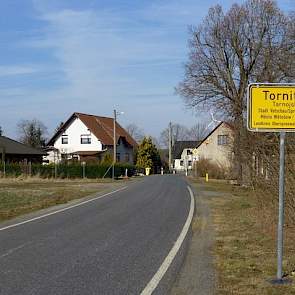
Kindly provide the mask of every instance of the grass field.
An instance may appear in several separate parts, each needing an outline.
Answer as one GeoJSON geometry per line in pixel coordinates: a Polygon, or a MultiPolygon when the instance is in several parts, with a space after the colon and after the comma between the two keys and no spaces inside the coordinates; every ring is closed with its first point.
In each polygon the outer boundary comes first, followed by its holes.
{"type": "MultiPolygon", "coordinates": [[[[29,178],[25,179],[0,179],[0,221],[6,220],[17,216],[26,213],[49,207],[54,205],[66,203],[72,200],[106,190],[111,189],[114,184],[109,180],[47,180],[35,178],[29,178]]],[[[118,184],[119,180],[115,182],[118,184]]]]}
{"type": "Polygon", "coordinates": [[[278,295],[295,294],[295,278],[294,274],[295,266],[295,229],[291,227],[285,228],[284,271],[288,277],[293,279],[294,284],[285,286],[275,286],[270,284],[268,280],[274,278],[276,274],[276,221],[277,211],[272,207],[267,207],[261,208],[253,191],[254,190],[238,188],[225,183],[212,181],[205,185],[206,190],[223,192],[221,196],[208,200],[211,210],[211,214],[215,231],[216,239],[213,252],[215,259],[218,280],[216,288],[216,294],[229,295],[227,294],[247,295],[251,294],[268,295],[278,295]]]}

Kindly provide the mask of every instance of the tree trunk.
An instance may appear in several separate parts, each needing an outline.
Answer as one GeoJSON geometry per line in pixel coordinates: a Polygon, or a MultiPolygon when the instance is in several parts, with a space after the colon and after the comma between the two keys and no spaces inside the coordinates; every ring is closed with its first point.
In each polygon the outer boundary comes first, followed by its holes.
{"type": "Polygon", "coordinates": [[[241,115],[240,113],[235,116],[234,121],[234,126],[235,130],[234,135],[234,148],[233,146],[234,152],[234,158],[235,174],[237,181],[238,185],[241,185],[243,182],[243,154],[242,147],[243,125],[243,120],[242,113],[241,115]]]}

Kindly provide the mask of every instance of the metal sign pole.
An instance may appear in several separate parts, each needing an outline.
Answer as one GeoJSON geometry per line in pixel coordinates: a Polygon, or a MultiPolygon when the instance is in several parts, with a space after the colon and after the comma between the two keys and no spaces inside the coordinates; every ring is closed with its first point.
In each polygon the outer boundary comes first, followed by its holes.
{"type": "Polygon", "coordinates": [[[284,214],[284,201],[285,185],[284,181],[285,167],[285,132],[280,132],[280,159],[279,180],[279,208],[278,229],[278,234],[277,255],[277,278],[278,280],[282,280],[283,274],[283,236],[284,214]]]}
{"type": "Polygon", "coordinates": [[[295,83],[253,83],[248,85],[247,98],[247,127],[249,131],[258,132],[280,132],[280,157],[279,180],[279,208],[278,221],[277,244],[277,274],[276,279],[272,279],[269,281],[273,284],[287,284],[293,281],[289,278],[284,277],[283,272],[283,238],[284,216],[285,175],[285,140],[286,132],[295,132],[295,122],[293,116],[277,116],[272,114],[288,113],[290,108],[289,103],[274,103],[274,100],[279,101],[292,101],[295,90],[295,83]]]}

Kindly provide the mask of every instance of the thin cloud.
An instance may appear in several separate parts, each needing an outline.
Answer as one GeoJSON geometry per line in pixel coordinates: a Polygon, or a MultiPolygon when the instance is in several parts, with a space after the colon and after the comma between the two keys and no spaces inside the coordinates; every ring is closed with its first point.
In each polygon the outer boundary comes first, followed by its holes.
{"type": "MultiPolygon", "coordinates": [[[[122,120],[136,121],[140,118],[149,126],[150,117],[157,117],[159,122],[163,121],[163,126],[169,119],[169,111],[163,116],[163,110],[167,110],[169,104],[173,109],[182,108],[182,101],[174,95],[174,87],[177,82],[177,76],[181,69],[181,65],[186,56],[186,37],[187,26],[196,17],[197,5],[180,10],[181,6],[185,7],[185,3],[179,5],[175,1],[170,3],[168,11],[163,5],[157,7],[148,3],[124,11],[92,9],[88,8],[71,9],[71,7],[54,9],[44,1],[35,1],[36,15],[39,22],[43,23],[38,32],[20,44],[36,51],[43,51],[50,55],[50,59],[54,61],[48,68],[48,72],[53,76],[61,77],[60,82],[50,87],[26,87],[25,91],[11,92],[11,96],[15,95],[15,99],[21,99],[24,109],[26,104],[34,105],[33,110],[23,112],[23,114],[30,114],[39,108],[38,113],[48,126],[53,129],[58,121],[62,120],[73,111],[95,112],[107,116],[114,107],[123,108],[127,115],[122,120]],[[138,110],[135,114],[131,109],[138,110]]],[[[181,116],[181,112],[176,112],[173,116],[181,116]]],[[[151,134],[156,130],[146,130],[151,134]]],[[[9,89],[4,91],[9,95],[9,89]]],[[[191,5],[192,0],[186,1],[191,5]]],[[[156,132],[163,127],[159,126],[156,132]]]]}
{"type": "MultiPolygon", "coordinates": [[[[114,107],[122,108],[127,114],[121,118],[126,122],[136,122],[140,125],[146,125],[146,131],[152,134],[159,132],[173,116],[175,121],[192,123],[193,117],[185,111],[181,99],[174,95],[174,88],[183,75],[183,64],[187,57],[188,26],[197,24],[208,11],[209,7],[216,4],[215,0],[202,1],[190,0],[169,0],[137,1],[125,1],[123,7],[109,4],[105,1],[94,1],[92,6],[86,1],[81,1],[79,6],[72,6],[71,1],[33,0],[35,17],[39,26],[27,34],[26,40],[18,40],[18,51],[22,46],[33,55],[40,52],[43,59],[27,61],[19,65],[0,66],[0,76],[11,77],[12,82],[20,78],[11,88],[0,89],[0,96],[9,98],[6,103],[10,106],[5,120],[11,125],[18,111],[14,106],[18,105],[22,110],[22,115],[38,114],[48,127],[54,129],[57,123],[74,111],[82,111],[110,116],[114,107]],[[150,118],[159,125],[155,128],[150,124],[150,118]],[[100,9],[103,3],[105,8],[100,9]]],[[[235,0],[229,0],[222,3],[226,10],[235,0]]],[[[285,6],[293,1],[284,0],[285,6]]]]}

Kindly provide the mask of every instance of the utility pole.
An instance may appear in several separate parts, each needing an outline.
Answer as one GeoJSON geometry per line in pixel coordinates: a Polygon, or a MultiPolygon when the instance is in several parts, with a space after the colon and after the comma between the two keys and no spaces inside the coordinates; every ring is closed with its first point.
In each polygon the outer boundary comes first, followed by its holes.
{"type": "Polygon", "coordinates": [[[112,176],[113,181],[115,178],[115,172],[116,156],[116,147],[117,143],[116,138],[116,120],[117,112],[118,111],[114,110],[113,127],[113,159],[112,176]]]}
{"type": "Polygon", "coordinates": [[[169,145],[168,143],[169,147],[169,170],[171,173],[172,167],[172,124],[170,121],[169,126],[169,145]]]}

